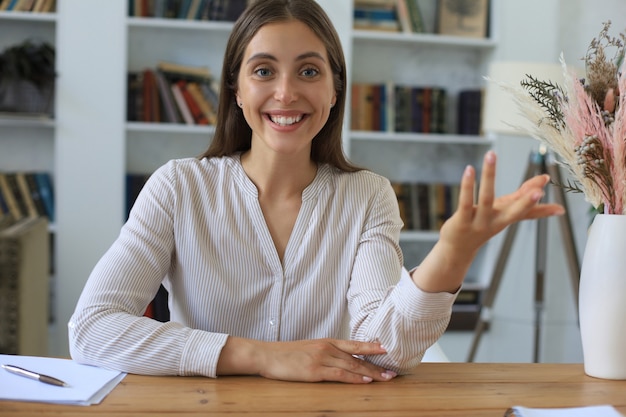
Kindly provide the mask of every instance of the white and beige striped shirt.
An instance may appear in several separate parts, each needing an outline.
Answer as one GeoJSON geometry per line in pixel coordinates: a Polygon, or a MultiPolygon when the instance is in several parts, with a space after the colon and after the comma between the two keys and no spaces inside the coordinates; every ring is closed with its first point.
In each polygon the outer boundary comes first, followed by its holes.
{"type": "Polygon", "coordinates": [[[417,365],[426,349],[440,337],[447,325],[455,295],[446,293],[431,294],[419,290],[402,266],[403,260],[398,242],[401,223],[396,197],[387,179],[368,171],[345,173],[327,165],[320,166],[315,179],[303,192],[301,208],[281,263],[260,209],[257,190],[242,168],[238,155],[220,158],[172,160],[156,171],[146,183],[116,241],[96,265],[86,284],[69,324],[70,352],[76,361],[140,374],[202,375],[215,377],[218,358],[228,335],[271,341],[282,341],[330,337],[382,342],[388,354],[365,358],[396,372],[403,372],[417,365]],[[170,322],[160,323],[141,315],[162,282],[169,292],[170,322]]]}

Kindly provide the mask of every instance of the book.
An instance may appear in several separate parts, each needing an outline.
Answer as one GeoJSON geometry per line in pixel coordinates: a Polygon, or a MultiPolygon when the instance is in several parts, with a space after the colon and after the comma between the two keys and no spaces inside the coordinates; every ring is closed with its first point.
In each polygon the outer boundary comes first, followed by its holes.
{"type": "Polygon", "coordinates": [[[186,19],[189,20],[196,20],[199,14],[202,1],[200,0],[191,0],[191,2],[188,9],[186,19]]]}
{"type": "Polygon", "coordinates": [[[457,133],[464,135],[479,135],[481,131],[482,99],[483,94],[481,89],[472,89],[470,90],[463,90],[459,92],[457,115],[457,133]]]}
{"type": "Polygon", "coordinates": [[[438,8],[437,13],[437,33],[445,35],[476,38],[484,38],[488,36],[489,16],[489,0],[473,0],[471,7],[468,8],[465,1],[439,1],[437,4],[438,8]]]}
{"type": "Polygon", "coordinates": [[[188,87],[190,83],[184,80],[178,80],[177,83],[188,107],[195,124],[202,125],[208,125],[209,121],[207,117],[200,107],[198,103],[193,97],[193,95],[189,92],[188,87]]]}
{"type": "Polygon", "coordinates": [[[396,8],[399,25],[402,32],[407,33],[413,33],[413,27],[408,7],[406,1],[408,0],[397,0],[396,4],[396,8]]]}
{"type": "Polygon", "coordinates": [[[16,213],[20,212],[16,219],[18,220],[24,217],[28,216],[28,209],[27,204],[23,197],[18,184],[16,174],[15,172],[5,172],[4,175],[5,181],[8,187],[8,193],[12,195],[17,207],[16,213]]]}
{"type": "Polygon", "coordinates": [[[191,78],[209,79],[213,77],[209,68],[205,66],[197,66],[187,65],[166,61],[159,61],[156,68],[169,77],[176,78],[193,77],[191,78]]]}
{"type": "Polygon", "coordinates": [[[14,173],[18,189],[22,199],[23,199],[26,210],[26,215],[29,217],[38,217],[39,215],[37,208],[33,199],[32,194],[26,179],[26,175],[23,171],[14,173]]]}
{"type": "Polygon", "coordinates": [[[36,208],[37,214],[39,216],[47,216],[47,211],[44,203],[40,193],[39,186],[36,180],[36,172],[25,172],[24,175],[34,204],[36,208]]]}
{"type": "Polygon", "coordinates": [[[216,110],[203,94],[197,82],[189,82],[186,87],[187,90],[197,104],[204,115],[206,119],[208,124],[214,125],[217,120],[216,110]]]}
{"type": "Polygon", "coordinates": [[[412,32],[417,33],[422,33],[425,31],[424,28],[423,16],[422,16],[419,4],[418,4],[417,0],[404,0],[406,8],[408,12],[409,18],[411,24],[412,32]]]}
{"type": "Polygon", "coordinates": [[[154,71],[150,69],[144,69],[143,74],[142,92],[143,98],[143,122],[161,122],[161,117],[160,111],[161,105],[157,83],[154,71]]]}
{"type": "Polygon", "coordinates": [[[6,204],[8,211],[11,215],[14,221],[17,221],[23,218],[24,216],[17,201],[12,188],[7,180],[5,173],[0,172],[0,191],[2,194],[3,199],[6,204]]]}
{"type": "Polygon", "coordinates": [[[143,117],[144,107],[143,103],[144,99],[143,88],[143,72],[130,72],[127,77],[127,121],[143,121],[143,117]]]}
{"type": "Polygon", "coordinates": [[[158,69],[154,72],[161,103],[163,104],[164,114],[163,121],[171,123],[181,123],[181,117],[171,90],[169,83],[161,71],[158,69]]]}
{"type": "Polygon", "coordinates": [[[392,182],[391,184],[397,198],[400,215],[400,217],[404,224],[401,230],[407,230],[413,228],[411,215],[411,201],[410,197],[408,184],[403,182],[392,182]]]}
{"type": "Polygon", "coordinates": [[[355,29],[374,30],[383,30],[396,32],[400,30],[399,22],[394,2],[385,0],[376,2],[363,2],[357,1],[354,6],[353,13],[353,26],[355,29]]]}
{"type": "Polygon", "coordinates": [[[46,172],[35,172],[34,175],[35,180],[38,186],[38,190],[47,216],[50,222],[55,222],[55,215],[54,192],[52,180],[50,173],[46,172]]]}
{"type": "Polygon", "coordinates": [[[208,125],[208,120],[207,118],[196,101],[188,90],[187,87],[189,83],[184,80],[180,80],[176,82],[179,87],[184,100],[191,115],[195,124],[202,125],[208,125]]]}
{"type": "Polygon", "coordinates": [[[187,104],[180,87],[176,82],[170,86],[174,98],[183,120],[185,124],[192,125],[195,123],[194,119],[187,104]]]}

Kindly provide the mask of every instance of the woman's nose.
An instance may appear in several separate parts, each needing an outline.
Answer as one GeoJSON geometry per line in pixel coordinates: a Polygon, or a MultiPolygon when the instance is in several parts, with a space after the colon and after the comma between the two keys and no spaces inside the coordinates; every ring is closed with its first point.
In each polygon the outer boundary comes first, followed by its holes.
{"type": "Polygon", "coordinates": [[[292,77],[288,75],[284,75],[279,78],[276,86],[275,97],[276,100],[281,102],[287,104],[291,103],[297,100],[298,96],[297,91],[296,80],[292,77]]]}

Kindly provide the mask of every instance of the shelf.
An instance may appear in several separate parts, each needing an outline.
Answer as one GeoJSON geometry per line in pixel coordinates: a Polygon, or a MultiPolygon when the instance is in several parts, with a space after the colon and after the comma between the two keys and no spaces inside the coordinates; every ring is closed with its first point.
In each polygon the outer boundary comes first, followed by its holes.
{"type": "Polygon", "coordinates": [[[4,113],[0,115],[0,127],[28,127],[55,128],[55,120],[47,116],[14,115],[8,115],[4,113]]]}
{"type": "Polygon", "coordinates": [[[188,134],[203,134],[212,135],[215,130],[214,126],[200,125],[191,125],[171,123],[155,123],[133,122],[127,122],[126,129],[129,132],[140,132],[163,133],[188,134]]]}
{"type": "Polygon", "coordinates": [[[364,131],[350,131],[350,139],[353,141],[369,141],[392,142],[408,142],[424,144],[449,144],[475,146],[477,145],[492,146],[494,141],[493,137],[478,136],[470,135],[440,134],[412,133],[406,132],[386,132],[364,131]]]}
{"type": "Polygon", "coordinates": [[[439,231],[427,231],[411,230],[401,231],[400,238],[400,242],[404,242],[406,243],[410,242],[415,243],[423,242],[430,243],[435,243],[439,238],[439,231]]]}
{"type": "Polygon", "coordinates": [[[0,20],[10,20],[28,22],[36,22],[51,23],[55,23],[57,19],[57,13],[46,13],[24,12],[11,11],[11,12],[4,11],[0,11],[0,20]]]}
{"type": "Polygon", "coordinates": [[[449,47],[458,47],[490,50],[496,48],[496,42],[490,38],[484,38],[480,39],[424,33],[409,34],[401,32],[382,32],[363,30],[353,30],[352,36],[355,43],[364,42],[370,43],[376,42],[392,44],[419,45],[427,45],[449,47]]]}
{"type": "Polygon", "coordinates": [[[233,27],[234,22],[220,21],[194,20],[178,19],[170,18],[166,19],[162,18],[128,17],[127,21],[129,28],[160,28],[169,29],[192,30],[199,30],[223,32],[229,34],[233,27]]]}

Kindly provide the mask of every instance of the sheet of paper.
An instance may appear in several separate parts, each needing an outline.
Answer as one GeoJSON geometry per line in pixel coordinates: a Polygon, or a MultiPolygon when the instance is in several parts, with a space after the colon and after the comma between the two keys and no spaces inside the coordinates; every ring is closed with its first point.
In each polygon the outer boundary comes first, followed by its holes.
{"type": "Polygon", "coordinates": [[[0,368],[0,400],[26,401],[81,405],[99,404],[125,376],[125,373],[80,364],[68,359],[64,359],[0,354],[0,364],[13,365],[35,372],[55,377],[67,383],[70,387],[59,387],[21,376],[16,375],[0,368]]]}
{"type": "Polygon", "coordinates": [[[525,417],[624,417],[612,405],[600,405],[598,406],[575,407],[569,408],[531,408],[519,406],[515,406],[510,409],[514,412],[513,413],[507,412],[506,416],[525,417]]]}

